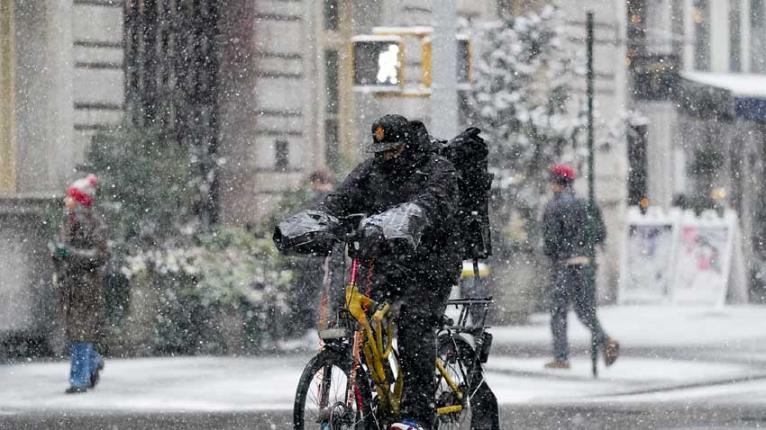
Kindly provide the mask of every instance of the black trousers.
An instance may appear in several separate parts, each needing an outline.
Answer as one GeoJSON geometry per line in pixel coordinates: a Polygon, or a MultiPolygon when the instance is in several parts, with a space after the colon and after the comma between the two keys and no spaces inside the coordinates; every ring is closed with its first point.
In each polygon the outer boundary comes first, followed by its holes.
{"type": "Polygon", "coordinates": [[[436,413],[434,399],[436,385],[434,364],[436,359],[436,330],[439,319],[444,313],[451,288],[457,281],[460,267],[459,263],[435,265],[428,270],[410,270],[390,264],[378,264],[373,271],[386,276],[372,276],[379,280],[373,284],[372,296],[376,301],[384,300],[402,303],[396,320],[399,360],[403,376],[404,387],[401,408],[401,417],[415,420],[427,429],[433,428],[436,413]]]}
{"type": "Polygon", "coordinates": [[[563,361],[568,360],[567,316],[569,305],[573,304],[576,315],[583,324],[591,330],[594,342],[599,346],[606,341],[607,337],[596,315],[595,278],[595,269],[589,265],[568,265],[560,264],[554,268],[551,302],[551,326],[553,338],[553,350],[555,359],[563,361]]]}

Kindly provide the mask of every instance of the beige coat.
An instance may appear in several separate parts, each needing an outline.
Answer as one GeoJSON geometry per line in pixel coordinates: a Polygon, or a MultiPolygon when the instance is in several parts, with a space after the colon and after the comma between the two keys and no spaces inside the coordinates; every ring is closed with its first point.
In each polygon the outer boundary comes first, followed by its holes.
{"type": "Polygon", "coordinates": [[[61,258],[54,257],[57,273],[59,302],[67,339],[73,341],[98,342],[104,325],[105,301],[103,288],[104,274],[104,267],[108,259],[105,225],[91,209],[79,208],[76,212],[65,219],[61,228],[60,243],[68,249],[68,255],[61,258]]]}

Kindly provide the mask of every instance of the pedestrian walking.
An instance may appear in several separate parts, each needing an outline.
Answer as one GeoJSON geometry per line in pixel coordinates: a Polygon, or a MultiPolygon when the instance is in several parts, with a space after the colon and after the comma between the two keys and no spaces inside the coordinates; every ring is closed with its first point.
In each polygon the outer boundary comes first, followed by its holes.
{"type": "Polygon", "coordinates": [[[99,382],[100,372],[104,366],[104,360],[96,350],[96,344],[99,340],[104,325],[105,303],[103,288],[103,270],[108,258],[107,244],[104,224],[93,207],[96,194],[97,179],[95,175],[89,175],[85,178],[76,180],[67,190],[64,200],[65,214],[58,241],[50,246],[56,272],[58,298],[71,360],[69,379],[70,386],[65,393],[82,393],[95,386],[99,382]]]}
{"type": "Polygon", "coordinates": [[[553,339],[553,360],[545,365],[546,368],[567,369],[571,366],[568,359],[567,319],[568,309],[571,303],[579,320],[591,330],[593,342],[602,350],[606,365],[611,366],[619,356],[619,343],[607,335],[598,320],[596,310],[595,267],[593,259],[596,245],[603,244],[606,237],[606,230],[598,207],[595,202],[590,202],[576,195],[573,186],[576,175],[575,169],[567,165],[554,165],[550,172],[550,188],[554,195],[551,201],[546,205],[542,221],[544,245],[544,252],[551,260],[553,266],[551,292],[551,327],[553,339]]]}

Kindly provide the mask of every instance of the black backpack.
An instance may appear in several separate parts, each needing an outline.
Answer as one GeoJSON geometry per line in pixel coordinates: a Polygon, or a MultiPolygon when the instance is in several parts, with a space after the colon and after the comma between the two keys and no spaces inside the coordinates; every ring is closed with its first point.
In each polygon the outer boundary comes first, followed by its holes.
{"type": "Polygon", "coordinates": [[[472,127],[467,129],[451,140],[443,144],[438,149],[441,155],[447,158],[452,162],[459,174],[460,204],[459,222],[464,249],[463,258],[473,260],[486,258],[490,256],[492,252],[488,209],[489,197],[493,175],[488,172],[488,148],[486,142],[479,136],[480,132],[479,128],[472,127]]]}

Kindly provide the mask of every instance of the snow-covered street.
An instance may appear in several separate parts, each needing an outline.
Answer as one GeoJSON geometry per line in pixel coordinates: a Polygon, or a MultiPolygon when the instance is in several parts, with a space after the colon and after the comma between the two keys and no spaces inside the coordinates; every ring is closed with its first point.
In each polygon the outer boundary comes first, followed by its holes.
{"type": "MultiPolygon", "coordinates": [[[[719,309],[633,306],[602,308],[600,312],[604,326],[623,343],[623,356],[610,368],[601,367],[599,378],[594,380],[590,373],[589,358],[583,354],[588,340],[585,329],[573,320],[570,328],[573,347],[572,370],[545,370],[542,365],[548,359],[549,337],[546,314],[535,315],[527,326],[493,328],[496,343],[488,365],[488,378],[506,414],[517,409],[551,408],[556,409],[599,407],[616,409],[656,405],[680,411],[692,408],[766,407],[766,330],[762,323],[766,308],[754,306],[732,306],[719,309]]],[[[288,421],[298,376],[310,353],[293,353],[261,357],[175,357],[108,360],[101,384],[93,391],[77,396],[64,395],[68,365],[64,362],[29,362],[0,366],[0,424],[35,415],[59,416],[115,414],[125,416],[145,414],[163,416],[206,414],[212,416],[266,413],[288,421]]]]}

